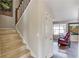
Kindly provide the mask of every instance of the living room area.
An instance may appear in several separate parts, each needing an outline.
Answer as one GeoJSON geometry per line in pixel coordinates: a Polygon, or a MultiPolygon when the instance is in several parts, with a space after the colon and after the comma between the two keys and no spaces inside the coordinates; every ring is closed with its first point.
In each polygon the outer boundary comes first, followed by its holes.
{"type": "Polygon", "coordinates": [[[53,52],[54,56],[52,57],[57,58],[77,58],[78,56],[78,51],[79,47],[78,49],[79,37],[79,3],[78,2],[79,0],[58,0],[60,1],[56,0],[51,0],[49,4],[48,4],[50,7],[51,14],[53,15],[54,19],[52,23],[53,23],[52,29],[53,31],[53,52]]]}
{"type": "Polygon", "coordinates": [[[77,58],[78,56],[78,49],[79,35],[79,22],[75,21],[74,22],[70,21],[57,21],[53,22],[53,43],[54,41],[53,45],[54,49],[53,50],[54,56],[52,57],[57,58],[77,58]]]}

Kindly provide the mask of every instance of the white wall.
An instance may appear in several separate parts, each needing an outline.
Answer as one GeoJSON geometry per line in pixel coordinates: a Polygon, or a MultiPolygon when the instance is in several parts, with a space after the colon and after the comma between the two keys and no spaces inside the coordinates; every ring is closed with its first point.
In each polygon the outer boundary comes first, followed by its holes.
{"type": "Polygon", "coordinates": [[[15,24],[14,26],[15,22],[15,21],[13,17],[6,16],[4,15],[0,15],[0,28],[14,28],[15,24]]]}
{"type": "Polygon", "coordinates": [[[51,57],[53,55],[52,48],[52,40],[53,42],[51,35],[52,37],[52,21],[53,19],[49,12],[49,10],[46,10],[49,8],[46,8],[45,3],[46,0],[45,1],[43,0],[31,0],[30,4],[29,4],[24,13],[20,19],[18,23],[16,28],[19,33],[20,33],[22,37],[24,42],[27,43],[27,44],[29,47],[31,51],[33,56],[36,57],[51,57]]]}
{"type": "Polygon", "coordinates": [[[20,3],[20,0],[15,0],[14,3],[16,9],[19,5],[20,3]]]}
{"type": "Polygon", "coordinates": [[[77,43],[79,39],[79,35],[71,35],[70,37],[71,41],[77,41],[77,43]]]}

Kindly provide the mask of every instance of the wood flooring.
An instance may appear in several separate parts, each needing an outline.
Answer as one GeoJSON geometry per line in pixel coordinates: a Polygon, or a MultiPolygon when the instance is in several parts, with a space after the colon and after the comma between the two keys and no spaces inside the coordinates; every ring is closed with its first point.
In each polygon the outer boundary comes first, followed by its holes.
{"type": "Polygon", "coordinates": [[[26,49],[26,45],[22,42],[22,39],[19,35],[15,29],[0,29],[0,58],[31,58],[32,57],[30,51],[31,50],[26,49]]]}

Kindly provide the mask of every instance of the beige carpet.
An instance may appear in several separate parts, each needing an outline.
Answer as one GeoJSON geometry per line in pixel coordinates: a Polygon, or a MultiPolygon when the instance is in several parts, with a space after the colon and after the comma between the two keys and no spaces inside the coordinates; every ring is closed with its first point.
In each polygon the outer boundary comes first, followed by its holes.
{"type": "Polygon", "coordinates": [[[19,35],[16,30],[12,29],[0,29],[0,58],[28,58],[32,57],[30,51],[28,49],[27,50],[25,45],[22,41],[22,39],[19,35]]]}

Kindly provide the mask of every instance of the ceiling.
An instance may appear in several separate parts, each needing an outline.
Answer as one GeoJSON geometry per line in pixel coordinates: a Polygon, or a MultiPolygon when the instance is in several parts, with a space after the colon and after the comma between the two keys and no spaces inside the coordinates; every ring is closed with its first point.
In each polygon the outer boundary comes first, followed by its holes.
{"type": "Polygon", "coordinates": [[[46,3],[48,7],[54,18],[54,21],[65,21],[78,20],[78,10],[79,4],[79,0],[46,0],[46,3]]]}

